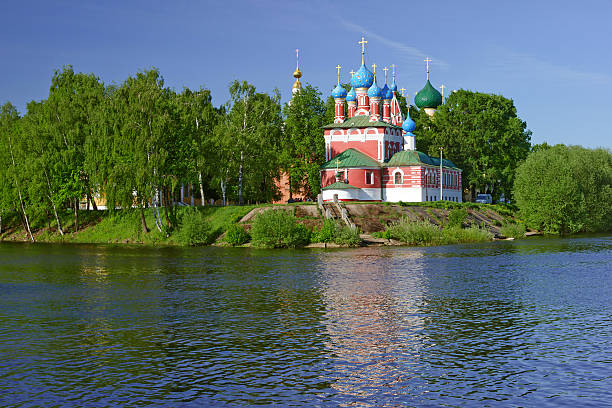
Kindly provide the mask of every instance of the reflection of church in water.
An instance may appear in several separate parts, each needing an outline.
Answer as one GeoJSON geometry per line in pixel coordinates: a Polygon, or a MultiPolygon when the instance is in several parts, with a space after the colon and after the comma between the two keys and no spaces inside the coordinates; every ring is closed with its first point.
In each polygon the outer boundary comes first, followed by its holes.
{"type": "Polygon", "coordinates": [[[322,278],[322,299],[327,307],[324,322],[328,339],[325,345],[329,354],[334,356],[334,374],[337,378],[331,383],[336,392],[350,398],[365,397],[388,392],[414,381],[415,371],[423,349],[429,341],[421,336],[425,325],[421,311],[428,282],[423,270],[423,251],[416,249],[391,255],[382,249],[365,248],[356,251],[331,253],[321,258],[322,278]]]}
{"type": "MultiPolygon", "coordinates": [[[[365,66],[365,45],[367,41],[363,37],[360,42],[362,49],[362,64],[356,72],[351,71],[351,89],[347,92],[340,84],[340,66],[336,67],[338,71],[337,85],[332,92],[335,103],[335,121],[323,127],[326,161],[320,168],[320,176],[323,200],[360,201],[418,202],[444,200],[462,202],[461,170],[449,160],[433,157],[416,150],[415,122],[411,119],[408,111],[404,119],[397,97],[398,88],[395,79],[395,68],[393,64],[392,83],[387,85],[387,74],[388,68],[384,67],[385,81],[383,88],[378,87],[376,75],[376,64],[372,64],[373,72],[365,66]]],[[[438,106],[442,104],[442,96],[431,84],[429,78],[429,58],[427,58],[427,79],[424,87],[416,95],[414,101],[417,107],[424,110],[429,116],[433,116],[438,106]]],[[[299,92],[301,72],[296,68],[293,93],[299,92]]]]}

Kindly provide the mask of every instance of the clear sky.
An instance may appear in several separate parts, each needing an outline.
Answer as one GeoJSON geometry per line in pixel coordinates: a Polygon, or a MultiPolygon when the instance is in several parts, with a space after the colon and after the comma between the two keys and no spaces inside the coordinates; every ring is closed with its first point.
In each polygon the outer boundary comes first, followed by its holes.
{"type": "Polygon", "coordinates": [[[533,142],[579,144],[589,147],[611,147],[612,92],[612,56],[610,44],[612,37],[612,2],[606,0],[573,2],[557,1],[417,1],[351,2],[316,0],[128,1],[59,0],[4,2],[0,16],[0,103],[11,102],[24,114],[27,102],[46,98],[54,70],[71,63],[78,72],[92,72],[106,83],[120,83],[140,70],[157,66],[169,86],[176,89],[205,87],[212,91],[214,105],[220,105],[228,99],[227,85],[235,79],[247,80],[266,93],[278,87],[285,102],[289,99],[295,66],[295,49],[299,48],[302,80],[318,87],[327,96],[336,82],[336,65],[342,65],[341,79],[347,83],[350,70],[359,68],[361,55],[358,42],[363,34],[367,39],[366,62],[381,67],[395,64],[399,88],[407,88],[411,100],[425,82],[425,57],[431,57],[431,80],[434,86],[446,85],[446,92],[460,88],[503,95],[514,100],[519,115],[533,132],[533,142]]]}

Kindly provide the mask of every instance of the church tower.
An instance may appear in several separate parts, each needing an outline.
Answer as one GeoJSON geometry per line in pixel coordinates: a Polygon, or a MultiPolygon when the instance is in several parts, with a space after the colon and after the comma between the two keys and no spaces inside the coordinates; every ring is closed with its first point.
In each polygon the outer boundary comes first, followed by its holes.
{"type": "Polygon", "coordinates": [[[425,59],[426,64],[427,80],[425,85],[422,90],[417,93],[415,97],[415,105],[420,109],[424,109],[427,114],[431,117],[433,116],[438,106],[442,105],[442,95],[434,88],[430,82],[429,77],[429,64],[432,60],[428,58],[425,59]]]}
{"type": "Polygon", "coordinates": [[[300,89],[301,91],[301,83],[299,79],[302,75],[302,74],[299,69],[299,49],[296,49],[296,69],[293,75],[296,79],[292,87],[292,95],[296,94],[300,89]]]}

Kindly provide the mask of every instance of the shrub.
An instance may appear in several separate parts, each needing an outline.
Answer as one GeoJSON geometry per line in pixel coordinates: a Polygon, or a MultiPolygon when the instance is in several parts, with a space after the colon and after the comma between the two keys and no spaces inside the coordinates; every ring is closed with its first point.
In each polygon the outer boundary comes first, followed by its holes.
{"type": "Polygon", "coordinates": [[[608,149],[588,149],[576,146],[558,145],[545,150],[533,151],[517,169],[514,187],[514,198],[527,225],[546,232],[563,234],[585,231],[606,231],[612,228],[612,154],[608,149]]]}
{"type": "Polygon", "coordinates": [[[270,248],[286,247],[291,248],[299,247],[307,244],[310,240],[310,231],[304,226],[298,223],[296,217],[285,210],[280,209],[278,210],[268,210],[263,212],[256,217],[252,225],[251,235],[253,245],[257,247],[270,248]]]}
{"type": "Polygon", "coordinates": [[[338,222],[330,219],[326,219],[321,227],[318,232],[314,232],[311,241],[314,242],[333,242],[335,235],[338,222]]]}
{"type": "Polygon", "coordinates": [[[318,232],[314,232],[310,242],[333,242],[339,245],[352,246],[357,246],[361,244],[360,231],[358,227],[352,228],[340,221],[328,219],[324,221],[323,225],[318,232]]]}
{"type": "Polygon", "coordinates": [[[360,237],[360,231],[358,227],[350,227],[347,225],[338,223],[335,233],[333,241],[339,245],[354,246],[359,246],[362,241],[360,237]]]}
{"type": "Polygon", "coordinates": [[[458,227],[460,228],[465,221],[468,215],[467,209],[463,208],[457,208],[450,210],[448,214],[447,227],[453,228],[454,227],[458,227]]]}
{"type": "Polygon", "coordinates": [[[418,245],[424,245],[437,243],[441,241],[441,232],[439,228],[432,224],[426,221],[412,221],[407,218],[402,218],[401,220],[391,225],[388,229],[390,235],[393,238],[409,244],[418,245]]]}
{"type": "Polygon", "coordinates": [[[507,223],[502,226],[500,230],[501,235],[506,237],[521,238],[525,236],[526,227],[522,224],[512,223],[507,223]]]}
{"type": "Polygon", "coordinates": [[[442,243],[447,244],[469,243],[478,242],[485,242],[493,240],[493,234],[484,228],[472,227],[464,229],[459,227],[453,227],[449,228],[445,228],[442,232],[442,243]]]}
{"type": "Polygon", "coordinates": [[[242,245],[246,243],[250,240],[250,236],[245,230],[243,226],[239,224],[232,224],[227,228],[225,236],[225,242],[233,246],[242,245]]]}
{"type": "Polygon", "coordinates": [[[215,235],[207,221],[204,215],[195,208],[190,208],[182,214],[180,225],[180,228],[177,234],[177,241],[182,244],[191,246],[204,245],[210,244],[214,240],[215,235]]]}

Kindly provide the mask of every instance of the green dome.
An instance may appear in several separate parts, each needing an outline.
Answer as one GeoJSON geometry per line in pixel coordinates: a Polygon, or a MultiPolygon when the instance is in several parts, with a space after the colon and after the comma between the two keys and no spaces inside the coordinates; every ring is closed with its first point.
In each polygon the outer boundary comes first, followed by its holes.
{"type": "Polygon", "coordinates": [[[428,79],[423,89],[417,93],[414,100],[417,107],[421,109],[424,108],[436,108],[442,104],[442,96],[431,84],[428,79]]]}

